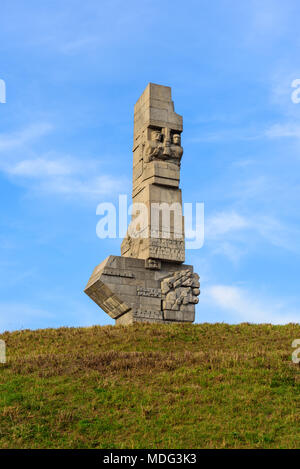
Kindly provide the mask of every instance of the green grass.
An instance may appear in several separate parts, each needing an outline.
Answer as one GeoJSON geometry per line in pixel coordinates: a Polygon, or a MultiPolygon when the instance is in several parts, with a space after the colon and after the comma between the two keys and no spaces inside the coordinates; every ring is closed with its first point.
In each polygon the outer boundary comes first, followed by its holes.
{"type": "Polygon", "coordinates": [[[292,363],[292,341],[300,336],[300,325],[290,324],[286,326],[206,324],[186,325],[140,324],[127,327],[62,328],[32,331],[27,330],[1,334],[0,339],[6,340],[8,363],[0,366],[0,448],[267,448],[300,448],[300,366],[292,363]]]}

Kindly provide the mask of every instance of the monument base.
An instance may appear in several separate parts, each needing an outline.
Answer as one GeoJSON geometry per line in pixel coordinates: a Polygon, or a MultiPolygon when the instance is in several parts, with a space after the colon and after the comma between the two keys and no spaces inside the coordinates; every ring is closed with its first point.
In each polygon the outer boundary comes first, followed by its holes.
{"type": "Polygon", "coordinates": [[[110,256],[96,267],[84,291],[95,302],[111,317],[116,320],[116,325],[126,325],[141,322],[161,323],[170,322],[193,322],[195,318],[195,305],[198,301],[199,289],[199,276],[193,272],[193,266],[161,261],[153,259],[142,259],[118,256],[110,256]]]}

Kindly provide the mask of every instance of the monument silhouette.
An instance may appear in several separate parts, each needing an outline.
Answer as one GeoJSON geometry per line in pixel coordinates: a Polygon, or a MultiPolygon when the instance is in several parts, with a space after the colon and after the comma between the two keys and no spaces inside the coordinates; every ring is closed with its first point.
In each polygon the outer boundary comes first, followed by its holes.
{"type": "Polygon", "coordinates": [[[175,112],[170,87],[149,83],[145,90],[136,103],[134,112],[133,167],[133,181],[132,200],[136,211],[133,215],[126,236],[121,245],[121,256],[111,255],[95,268],[84,291],[94,301],[112,318],[116,320],[116,325],[125,325],[137,322],[193,322],[195,318],[195,309],[200,291],[199,276],[193,272],[193,266],[185,265],[184,219],[182,213],[182,195],[179,187],[181,159],[183,154],[181,143],[181,135],[183,128],[182,116],[175,112]]]}

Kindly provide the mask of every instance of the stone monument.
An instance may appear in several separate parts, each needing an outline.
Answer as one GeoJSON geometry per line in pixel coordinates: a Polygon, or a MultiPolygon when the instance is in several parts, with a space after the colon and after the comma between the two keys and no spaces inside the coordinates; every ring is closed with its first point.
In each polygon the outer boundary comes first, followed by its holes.
{"type": "Polygon", "coordinates": [[[183,129],[182,116],[175,113],[170,87],[149,83],[145,90],[135,105],[134,114],[133,167],[133,182],[132,201],[136,211],[132,213],[132,219],[125,238],[121,245],[121,256],[111,255],[95,268],[84,291],[94,301],[111,317],[116,320],[116,325],[125,325],[137,322],[193,322],[195,318],[195,309],[200,291],[199,276],[193,272],[193,266],[183,264],[185,259],[184,222],[182,214],[182,198],[179,186],[181,160],[183,153],[181,142],[181,134],[183,129]]]}

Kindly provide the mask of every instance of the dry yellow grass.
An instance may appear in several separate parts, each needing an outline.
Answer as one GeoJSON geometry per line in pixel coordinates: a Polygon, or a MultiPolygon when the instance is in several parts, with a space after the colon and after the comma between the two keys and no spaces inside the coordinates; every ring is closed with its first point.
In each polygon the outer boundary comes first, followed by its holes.
{"type": "Polygon", "coordinates": [[[0,448],[255,448],[296,448],[300,446],[300,394],[299,365],[293,364],[291,359],[293,339],[300,338],[300,325],[291,324],[286,326],[206,324],[187,325],[141,324],[128,327],[61,328],[32,331],[27,330],[1,334],[0,338],[6,341],[8,360],[7,365],[0,365],[0,448]]]}

